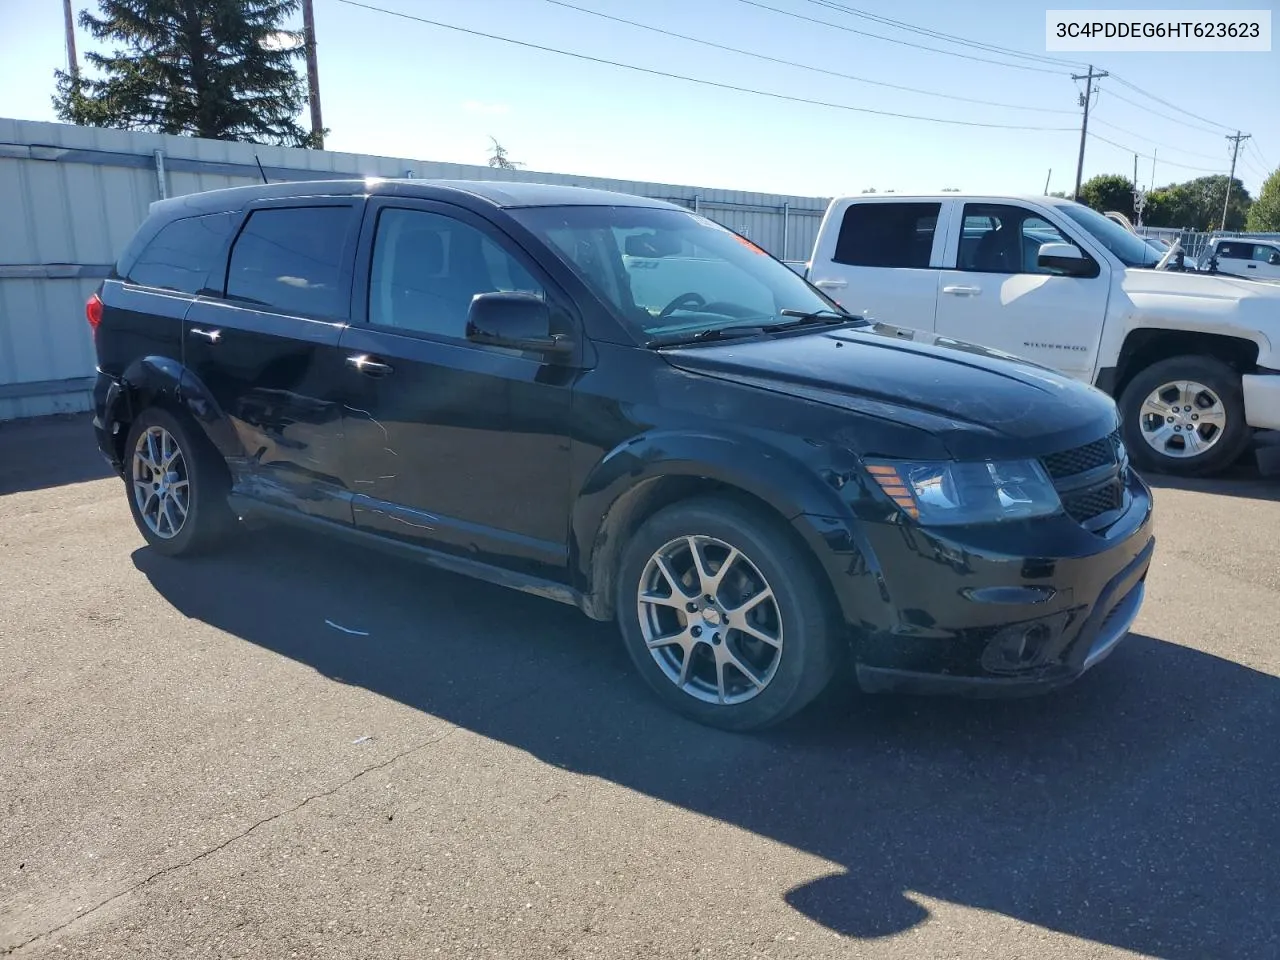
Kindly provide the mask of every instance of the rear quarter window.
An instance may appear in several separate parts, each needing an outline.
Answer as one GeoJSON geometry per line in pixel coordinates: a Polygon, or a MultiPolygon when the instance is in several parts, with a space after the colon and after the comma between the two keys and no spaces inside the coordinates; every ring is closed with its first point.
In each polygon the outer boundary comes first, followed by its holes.
{"type": "Polygon", "coordinates": [[[844,214],[833,259],[836,263],[853,266],[928,268],[941,203],[874,203],[853,203],[844,214]]]}
{"type": "Polygon", "coordinates": [[[195,295],[205,288],[208,275],[217,262],[235,221],[235,214],[218,213],[175,220],[164,226],[143,249],[128,271],[126,279],[129,283],[195,295]]]}

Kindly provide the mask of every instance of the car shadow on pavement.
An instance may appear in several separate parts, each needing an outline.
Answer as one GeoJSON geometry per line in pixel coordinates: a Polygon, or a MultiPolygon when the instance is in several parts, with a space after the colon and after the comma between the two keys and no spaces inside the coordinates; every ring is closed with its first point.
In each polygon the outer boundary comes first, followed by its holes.
{"type": "Polygon", "coordinates": [[[1047,697],[1005,702],[862,696],[837,684],[816,706],[777,731],[750,738],[702,728],[670,713],[645,692],[611,625],[592,623],[570,607],[289,532],[269,531],[214,557],[177,563],[144,548],[132,555],[136,566],[180,613],[303,664],[334,680],[361,687],[536,756],[548,764],[603,779],[812,854],[832,863],[828,876],[776,894],[804,915],[848,937],[867,940],[903,932],[930,916],[920,896],[989,911],[1100,943],[1169,958],[1263,956],[1280,941],[1280,876],[1275,857],[1280,836],[1280,680],[1241,665],[1152,637],[1133,636],[1104,664],[1069,689],[1047,697]],[[363,637],[326,626],[325,620],[369,634],[363,637]]]}
{"type": "Polygon", "coordinates": [[[97,449],[89,415],[60,415],[21,421],[0,423],[0,495],[46,488],[101,479],[112,475],[112,470],[97,449]]]}

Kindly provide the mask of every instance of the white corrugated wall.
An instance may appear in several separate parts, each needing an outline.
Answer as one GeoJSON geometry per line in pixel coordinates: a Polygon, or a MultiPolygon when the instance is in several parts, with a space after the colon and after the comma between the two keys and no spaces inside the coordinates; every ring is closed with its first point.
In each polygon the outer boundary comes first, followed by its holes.
{"type": "Polygon", "coordinates": [[[265,146],[0,118],[0,420],[86,410],[95,359],[83,304],[162,192],[155,153],[161,152],[164,190],[170,196],[260,182],[259,161],[272,181],[330,175],[534,181],[601,188],[678,202],[742,233],[783,260],[808,259],[827,200],[516,170],[506,171],[488,167],[265,146]]]}

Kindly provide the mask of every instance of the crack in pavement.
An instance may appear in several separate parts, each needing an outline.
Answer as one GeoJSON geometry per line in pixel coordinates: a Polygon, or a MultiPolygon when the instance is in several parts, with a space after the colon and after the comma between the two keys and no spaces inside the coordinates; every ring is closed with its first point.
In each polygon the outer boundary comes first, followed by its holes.
{"type": "Polygon", "coordinates": [[[132,884],[125,889],[113,894],[55,927],[37,934],[14,946],[0,949],[0,956],[10,956],[38,941],[56,934],[104,907],[148,885],[157,879],[170,873],[185,869],[248,836],[260,827],[296,812],[313,801],[329,797],[368,774],[380,770],[416,752],[439,743],[464,727],[452,724],[449,729],[442,733],[361,770],[330,788],[315,794],[309,795],[292,807],[277,812],[257,821],[241,832],[183,862],[169,865],[132,884]]]}

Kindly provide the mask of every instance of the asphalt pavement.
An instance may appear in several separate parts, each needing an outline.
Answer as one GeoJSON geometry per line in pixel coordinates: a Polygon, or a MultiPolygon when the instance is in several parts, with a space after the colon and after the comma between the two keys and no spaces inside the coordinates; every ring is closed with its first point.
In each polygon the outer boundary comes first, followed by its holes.
{"type": "Polygon", "coordinates": [[[1242,471],[1228,479],[1158,486],[1157,551],[1136,633],[1078,684],[1051,696],[1003,703],[860,695],[843,685],[783,729],[755,738],[712,732],[671,715],[645,693],[610,626],[592,623],[569,607],[294,533],[265,530],[212,557],[183,563],[154,555],[131,524],[120,480],[107,476],[82,417],[0,425],[0,953],[19,957],[465,958],[732,957],[1265,958],[1280,953],[1280,483],[1242,471]]]}

